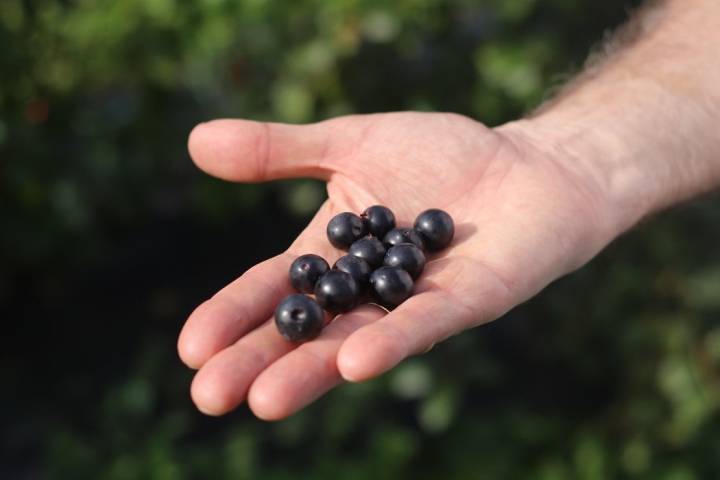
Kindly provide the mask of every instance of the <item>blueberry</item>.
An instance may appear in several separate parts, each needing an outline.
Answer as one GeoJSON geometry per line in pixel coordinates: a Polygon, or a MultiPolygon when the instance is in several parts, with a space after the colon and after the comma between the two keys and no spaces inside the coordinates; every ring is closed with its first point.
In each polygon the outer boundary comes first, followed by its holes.
{"type": "Polygon", "coordinates": [[[421,249],[411,243],[401,243],[388,249],[384,259],[384,266],[398,267],[408,272],[413,279],[416,279],[423,271],[426,261],[425,256],[421,249]]]}
{"type": "Polygon", "coordinates": [[[287,297],[280,302],[275,311],[275,322],[278,330],[283,337],[291,341],[303,341],[314,337],[318,335],[322,328],[324,323],[324,314],[319,304],[308,296],[300,294],[294,294],[287,297]]]}
{"type": "Polygon", "coordinates": [[[349,212],[344,212],[333,217],[328,224],[327,229],[327,236],[331,244],[337,248],[347,250],[351,244],[360,238],[364,237],[367,233],[367,228],[361,217],[349,212]]]}
{"type": "Polygon", "coordinates": [[[363,218],[370,234],[378,238],[382,239],[386,233],[395,227],[396,223],[394,213],[388,208],[380,205],[376,205],[368,208],[361,214],[361,218],[363,218]]]}
{"type": "Polygon", "coordinates": [[[337,260],[332,268],[349,274],[354,278],[361,290],[363,290],[367,287],[372,269],[368,263],[361,258],[351,255],[345,255],[337,260]]]}
{"type": "Polygon", "coordinates": [[[303,293],[313,294],[315,285],[320,277],[329,270],[329,265],[322,257],[312,254],[306,254],[297,258],[290,266],[289,275],[292,286],[297,290],[303,293]]]}
{"type": "Polygon", "coordinates": [[[421,236],[414,230],[410,228],[394,228],[387,233],[383,239],[383,243],[388,247],[400,244],[401,243],[410,243],[414,244],[421,249],[425,249],[421,236]]]}
{"type": "Polygon", "coordinates": [[[351,255],[361,258],[367,262],[370,266],[374,268],[378,267],[382,264],[386,251],[385,247],[381,241],[374,237],[365,237],[358,240],[351,245],[348,252],[351,255]]]}
{"type": "Polygon", "coordinates": [[[336,270],[330,270],[319,279],[315,288],[315,295],[318,302],[324,309],[333,314],[345,312],[350,310],[356,306],[360,298],[360,288],[358,284],[352,276],[344,271],[336,270]]]}
{"type": "Polygon", "coordinates": [[[421,213],[416,219],[414,224],[414,228],[421,236],[428,251],[437,251],[442,249],[449,245],[453,238],[454,234],[454,223],[452,217],[445,211],[438,209],[430,209],[421,213]]]}
{"type": "Polygon", "coordinates": [[[376,270],[371,274],[370,283],[375,297],[379,303],[389,309],[396,307],[412,295],[413,281],[409,273],[402,269],[397,267],[384,266],[376,270]]]}

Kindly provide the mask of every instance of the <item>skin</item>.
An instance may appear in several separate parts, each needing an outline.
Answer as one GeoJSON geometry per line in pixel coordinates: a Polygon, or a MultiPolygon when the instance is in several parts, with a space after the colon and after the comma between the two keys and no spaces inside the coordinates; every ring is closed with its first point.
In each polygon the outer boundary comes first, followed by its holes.
{"type": "Polygon", "coordinates": [[[190,395],[202,413],[219,416],[246,402],[259,419],[274,420],[289,416],[343,381],[364,381],[386,372],[407,357],[424,352],[446,338],[495,319],[537,293],[555,279],[582,266],[613,239],[651,213],[720,185],[720,141],[715,134],[720,116],[720,68],[713,52],[720,51],[720,3],[713,0],[681,0],[658,3],[638,14],[606,56],[596,61],[555,100],[532,117],[491,129],[474,120],[454,114],[413,112],[341,117],[314,124],[299,126],[241,120],[218,120],[198,125],[189,136],[189,149],[195,163],[207,173],[230,181],[251,182],[310,176],[327,180],[328,199],[287,251],[254,267],[201,305],[190,315],[178,341],[180,358],[197,371],[190,395]],[[337,318],[314,340],[297,346],[282,339],[270,318],[277,303],[292,290],[286,277],[289,264],[300,254],[311,252],[324,256],[331,264],[341,255],[325,239],[325,228],[331,216],[343,211],[360,212],[373,203],[391,206],[400,225],[411,224],[418,212],[430,207],[443,208],[454,217],[457,235],[450,248],[431,258],[416,285],[416,294],[391,313],[367,304],[337,318]]]}

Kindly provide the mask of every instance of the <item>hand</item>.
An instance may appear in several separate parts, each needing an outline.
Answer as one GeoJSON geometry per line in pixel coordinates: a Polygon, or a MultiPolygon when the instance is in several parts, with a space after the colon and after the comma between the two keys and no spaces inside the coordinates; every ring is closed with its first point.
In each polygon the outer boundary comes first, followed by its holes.
{"type": "Polygon", "coordinates": [[[329,197],[308,226],[285,253],[258,264],[197,308],[189,318],[179,338],[179,355],[188,366],[200,369],[192,383],[192,396],[200,411],[214,415],[226,413],[246,399],[253,412],[262,419],[279,419],[294,413],[342,381],[362,381],[380,375],[411,355],[418,354],[452,335],[494,319],[539,291],[554,279],[582,265],[612,238],[602,190],[576,168],[568,168],[564,154],[539,146],[515,124],[492,130],[470,119],[452,114],[426,113],[395,113],[344,117],[306,126],[260,123],[241,120],[220,120],[198,125],[189,138],[189,148],[194,161],[207,173],[232,181],[253,182],[308,175],[326,180],[329,197]],[[325,229],[330,217],[342,211],[360,212],[374,203],[392,208],[400,225],[411,225],[416,214],[433,206],[447,210],[456,221],[456,237],[449,248],[430,259],[415,288],[415,295],[390,313],[369,304],[334,319],[315,340],[294,346],[278,334],[271,316],[277,303],[291,291],[287,275],[289,264],[301,253],[317,253],[332,263],[341,255],[326,240],[325,229]]]}

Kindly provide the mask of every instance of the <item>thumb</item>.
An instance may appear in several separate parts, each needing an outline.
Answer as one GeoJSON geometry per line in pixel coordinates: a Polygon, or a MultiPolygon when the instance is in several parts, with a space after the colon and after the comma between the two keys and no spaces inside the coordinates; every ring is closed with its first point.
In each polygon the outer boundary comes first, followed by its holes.
{"type": "Polygon", "coordinates": [[[247,120],[223,119],[199,124],[191,132],[188,141],[188,146],[191,157],[200,169],[214,176],[228,180],[248,182],[264,181],[288,177],[307,177],[328,178],[331,171],[322,164],[334,138],[329,134],[327,126],[320,123],[305,125],[294,125],[275,123],[266,123],[247,120]]]}

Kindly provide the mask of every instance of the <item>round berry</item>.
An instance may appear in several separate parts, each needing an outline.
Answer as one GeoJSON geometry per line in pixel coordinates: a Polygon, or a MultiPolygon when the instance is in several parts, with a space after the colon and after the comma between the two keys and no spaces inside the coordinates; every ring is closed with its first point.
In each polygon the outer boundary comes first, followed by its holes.
{"type": "Polygon", "coordinates": [[[416,231],[410,228],[394,228],[385,235],[382,242],[388,247],[404,243],[410,243],[414,244],[421,249],[424,249],[423,239],[420,236],[416,231]]]}
{"type": "Polygon", "coordinates": [[[409,273],[402,269],[397,267],[384,266],[376,270],[371,274],[370,283],[375,297],[379,303],[389,309],[396,307],[412,295],[413,281],[409,273]]]}
{"type": "Polygon", "coordinates": [[[363,259],[373,268],[379,267],[382,263],[386,252],[386,250],[382,242],[376,238],[372,237],[365,237],[358,240],[351,245],[348,252],[349,254],[363,259]]]}
{"type": "Polygon", "coordinates": [[[414,224],[414,228],[421,236],[427,249],[431,251],[438,251],[448,246],[453,238],[455,229],[452,217],[445,211],[438,209],[430,209],[421,213],[416,219],[414,224]]]}
{"type": "Polygon", "coordinates": [[[308,296],[300,294],[294,294],[287,297],[280,302],[275,311],[275,320],[276,326],[281,335],[288,340],[296,342],[310,339],[318,335],[323,327],[324,321],[324,314],[319,304],[308,296]]]}
{"type": "Polygon", "coordinates": [[[388,249],[384,259],[384,266],[398,267],[408,272],[413,279],[416,279],[423,271],[426,261],[425,256],[421,249],[411,243],[401,243],[388,249]]]}
{"type": "Polygon", "coordinates": [[[372,269],[368,263],[361,258],[351,255],[345,255],[337,260],[332,268],[349,274],[354,278],[361,290],[365,290],[367,287],[372,269]]]}
{"type": "Polygon", "coordinates": [[[318,302],[324,309],[333,314],[342,313],[350,310],[356,306],[360,298],[360,289],[358,284],[352,276],[344,271],[336,270],[330,270],[319,279],[315,288],[315,295],[318,302]]]}
{"type": "Polygon", "coordinates": [[[333,217],[328,224],[327,229],[327,236],[331,244],[337,248],[346,250],[358,239],[364,237],[367,233],[367,229],[365,224],[359,216],[349,212],[343,212],[333,217]]]}
{"type": "Polygon", "coordinates": [[[368,208],[361,214],[361,218],[363,218],[370,234],[378,238],[382,239],[387,232],[395,228],[396,223],[394,214],[389,208],[380,205],[376,205],[368,208]]]}
{"type": "Polygon", "coordinates": [[[312,254],[306,254],[297,258],[290,266],[289,275],[292,286],[297,290],[301,292],[310,294],[314,292],[315,284],[320,277],[329,270],[329,265],[322,257],[312,254]]]}

